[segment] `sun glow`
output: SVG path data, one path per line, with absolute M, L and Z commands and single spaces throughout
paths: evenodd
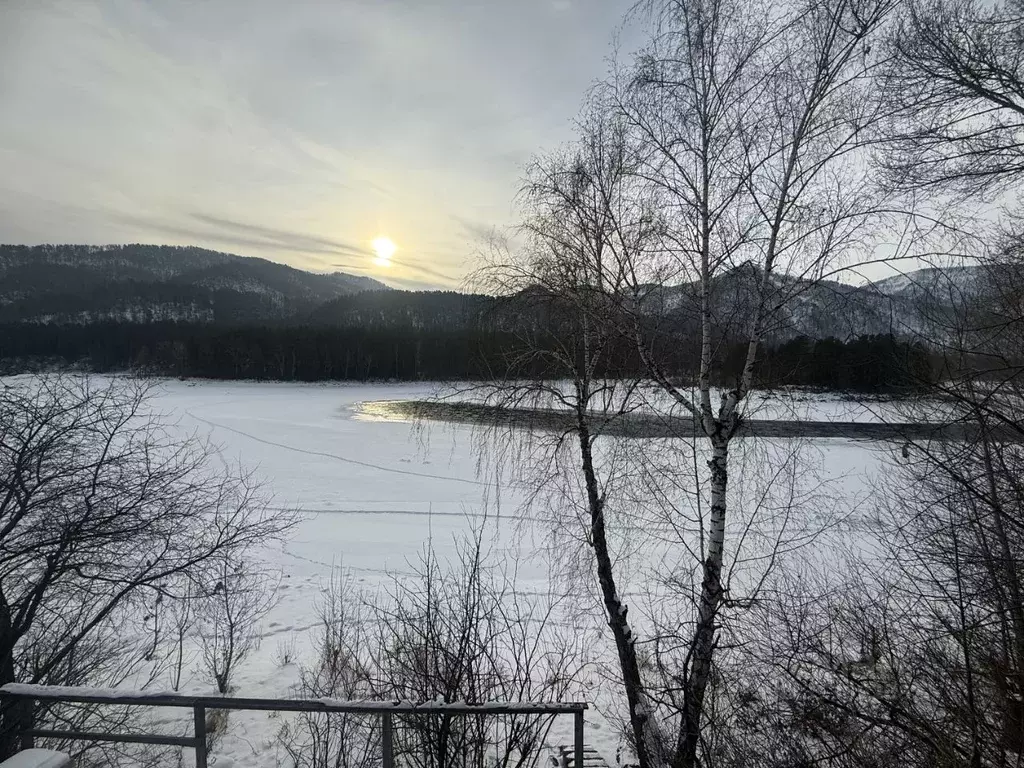
M 374 263 L 379 266 L 385 267 L 391 265 L 391 259 L 397 250 L 395 243 L 388 237 L 381 236 L 372 241 L 371 245 L 376 255 Z

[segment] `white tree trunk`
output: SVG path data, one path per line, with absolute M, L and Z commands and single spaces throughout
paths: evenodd
M 708 539 L 703 568 L 701 592 L 696 626 L 690 649 L 690 666 L 684 698 L 683 720 L 679 735 L 678 764 L 687 768 L 697 765 L 697 752 L 701 729 L 701 720 L 714 650 L 717 617 L 723 595 L 721 576 L 723 568 L 726 514 L 726 496 L 728 481 L 728 456 L 729 438 L 722 435 L 721 428 L 711 438 L 713 448 L 712 457 L 708 463 L 711 473 L 711 500 Z

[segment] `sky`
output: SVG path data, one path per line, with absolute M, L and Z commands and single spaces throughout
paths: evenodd
M 514 195 L 530 157 L 568 142 L 587 89 L 608 71 L 623 17 L 633 0 L 69 0 L 0 0 L 0 243 L 146 243 L 189 244 L 279 261 L 305 269 L 370 275 L 401 288 L 457 288 L 472 269 L 483 238 L 514 220 Z M 386 267 L 375 261 L 371 241 L 389 237 L 399 248 Z

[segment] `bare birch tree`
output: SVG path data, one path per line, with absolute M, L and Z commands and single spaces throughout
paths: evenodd
M 578 147 L 534 163 L 522 193 L 528 215 L 519 234 L 526 243 L 518 250 L 497 243 L 490 266 L 478 277 L 488 286 L 508 296 L 513 314 L 538 318 L 536 326 L 519 329 L 519 344 L 496 381 L 486 387 L 489 402 L 504 408 L 563 409 L 567 416 L 565 428 L 529 431 L 526 443 L 514 447 L 516 434 L 504 434 L 513 441 L 502 443 L 518 465 L 518 477 L 530 474 L 522 469 L 539 456 L 537 493 L 554 502 L 554 525 L 571 539 L 581 540 L 593 556 L 597 590 L 615 647 L 633 742 L 651 743 L 649 712 L 634 629 L 623 592 L 624 573 L 617 572 L 618 552 L 608 530 L 619 511 L 609 501 L 615 475 L 628 461 L 621 452 L 617 460 L 605 452 L 603 466 L 596 454 L 598 441 L 637 406 L 638 377 L 635 348 L 621 332 L 619 297 L 629 288 L 632 254 L 649 246 L 660 230 L 659 214 L 631 180 L 637 168 L 635 150 L 623 125 L 595 112 L 587 121 Z
M 579 511 L 587 546 L 593 554 L 597 586 L 615 645 L 626 700 L 630 737 L 641 765 L 659 765 L 678 760 L 696 760 L 696 734 L 684 745 L 678 725 L 689 711 L 700 723 L 713 650 L 724 563 L 726 477 L 712 471 L 712 523 L 710 539 L 701 514 L 701 495 L 708 484 L 692 473 L 699 451 L 681 450 L 670 441 L 634 440 L 627 444 L 606 439 L 635 423 L 637 411 L 663 413 L 666 406 L 651 397 L 651 389 L 669 388 L 674 398 L 699 408 L 677 376 L 695 358 L 700 366 L 700 381 L 710 410 L 713 379 L 721 362 L 711 350 L 728 336 L 713 308 L 716 283 L 736 254 L 706 267 L 704 334 L 697 356 L 680 350 L 691 327 L 663 324 L 660 305 L 686 267 L 664 242 L 674 243 L 672 211 L 664 205 L 664 189 L 650 182 L 650 146 L 643 134 L 638 141 L 623 116 L 598 115 L 585 124 L 583 138 L 574 152 L 537 165 L 524 191 L 531 215 L 524 224 L 527 244 L 517 255 L 505 251 L 485 276 L 511 296 L 514 308 L 542 317 L 536 332 L 523 334 L 523 353 L 512 361 L 506 381 L 493 385 L 492 401 L 504 406 L 561 408 L 569 415 L 541 446 L 534 433 L 526 450 L 552 463 L 537 470 L 540 477 L 565 477 L 568 512 Z M 697 620 L 691 624 L 680 604 L 672 617 L 644 616 L 648 636 L 630 620 L 622 584 L 628 580 L 618 543 L 609 539 L 609 520 L 617 518 L 621 527 L 664 526 L 678 547 L 705 567 L 704 588 L 715 600 L 699 598 Z M 729 460 L 728 446 L 739 424 L 739 406 L 752 384 L 753 362 L 744 365 L 746 383 L 729 408 L 731 425 L 716 433 L 712 445 L 724 470 Z M 695 640 L 678 629 L 683 625 L 711 630 L 697 689 L 688 680 Z M 665 493 L 678 494 L 685 484 L 692 488 L 693 516 L 675 506 Z M 796 456 L 788 455 L 775 465 L 776 481 L 785 478 Z M 694 428 L 706 440 L 704 419 L 693 419 Z M 735 247 L 753 248 L 740 232 Z M 687 648 L 681 660 L 668 662 L 679 647 Z M 733 526 L 742 541 L 751 528 Z M 763 325 L 772 320 L 766 298 Z M 707 565 L 718 585 L 709 588 Z M 675 437 L 693 440 L 689 428 Z M 747 192 L 734 191 L 734 202 Z M 742 515 L 749 524 L 755 515 Z
M 546 345 L 532 349 L 556 360 L 555 370 L 572 383 L 568 399 L 560 386 L 542 395 L 576 415 L 568 431 L 579 438 L 579 458 L 590 525 L 588 533 L 626 693 L 632 740 L 640 765 L 697 766 L 707 755 L 708 700 L 725 608 L 742 604 L 728 594 L 723 572 L 731 557 L 729 531 L 742 509 L 729 509 L 739 501 L 733 444 L 743 420 L 762 343 L 780 329 L 808 284 L 876 258 L 880 231 L 906 217 L 876 180 L 867 161 L 888 105 L 878 95 L 878 73 L 886 48 L 880 43 L 895 2 L 864 0 L 779 5 L 731 0 L 654 2 L 655 39 L 634 65 L 596 95 L 597 124 L 586 123 L 578 154 L 541 170 L 528 187 L 532 202 L 525 275 L 516 292 L 567 307 L 574 322 L 554 327 Z M 636 628 L 627 621 L 619 571 L 605 539 L 609 486 L 594 457 L 595 426 L 621 419 L 638 405 L 629 395 L 642 391 L 645 408 L 688 415 L 698 436 L 707 443 L 707 473 L 696 480 L 697 527 L 681 545 L 700 563 L 693 622 L 681 607 L 671 639 L 683 652 L 677 664 L 655 650 L 661 687 L 645 679 Z M 588 398 L 584 382 L 617 378 L 591 365 L 626 338 L 644 373 L 613 406 Z M 726 347 L 739 339 L 746 352 L 722 388 Z M 645 384 L 663 392 L 670 406 L 652 396 Z M 680 468 L 661 467 L 661 476 L 678 476 Z
M 805 284 L 792 278 L 816 279 L 872 257 L 873 236 L 895 211 L 887 210 L 865 164 L 870 130 L 881 116 L 881 105 L 873 91 L 876 58 L 871 51 L 894 5 L 889 2 L 826 2 L 783 7 L 746 2 L 680 2 L 659 3 L 655 42 L 632 76 L 613 93 L 613 107 L 630 124 L 644 150 L 645 168 L 640 172 L 659 194 L 667 226 L 662 247 L 650 264 L 634 263 L 635 340 L 651 379 L 691 416 L 710 446 L 708 523 L 701 546 L 702 572 L 696 619 L 680 679 L 682 718 L 671 753 L 672 764 L 689 767 L 699 763 L 703 720 L 725 594 L 722 581 L 729 513 L 730 447 L 741 422 L 761 344 Z M 643 295 L 651 276 L 690 284 L 699 354 L 695 380 L 687 386 L 663 364 L 666 348 L 685 342 L 678 334 L 645 327 Z M 731 387 L 716 392 L 713 376 L 724 341 L 731 332 L 746 342 L 747 352 Z M 738 268 L 748 272 L 749 293 L 736 318 L 720 302 L 723 279 Z

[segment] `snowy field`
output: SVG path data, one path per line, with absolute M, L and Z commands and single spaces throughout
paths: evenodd
M 302 512 L 303 519 L 288 542 L 270 554 L 270 567 L 281 572 L 277 603 L 264 620 L 262 644 L 238 672 L 236 695 L 277 697 L 291 695 L 298 676 L 297 663 L 281 664 L 281 656 L 288 650 L 296 660 L 308 655 L 318 600 L 338 570 L 344 570 L 356 585 L 372 589 L 392 574 L 409 574 L 428 545 L 443 555 L 454 555 L 454 539 L 482 522 L 482 515 L 513 517 L 523 501 L 519 490 L 477 476 L 474 440 L 469 429 L 436 425 L 425 431 L 413 425 L 376 420 L 360 415 L 359 403 L 381 399 L 419 398 L 432 394 L 431 386 L 296 385 L 267 383 L 182 382 L 173 380 L 160 383 L 154 406 L 184 430 L 212 439 L 227 460 L 238 460 L 261 477 L 273 494 L 275 508 Z M 228 733 L 217 747 L 217 767 L 286 765 L 274 740 L 281 721 L 264 713 L 233 712 Z M 514 549 L 531 550 L 518 520 L 510 519 L 487 526 L 492 533 L 490 551 L 497 556 Z M 543 563 L 521 563 L 517 588 L 524 591 L 548 589 L 547 570 Z M 188 689 L 209 692 L 199 680 Z M 572 732 L 568 717 L 563 732 Z
M 470 427 L 439 424 L 423 426 L 368 417 L 360 407 L 363 402 L 423 398 L 434 393 L 429 385 L 310 385 L 170 380 L 159 383 L 154 405 L 182 430 L 211 438 L 227 460 L 239 460 L 263 477 L 274 496 L 274 508 L 301 511 L 303 519 L 288 542 L 268 554 L 268 565 L 280 574 L 279 600 L 264 621 L 262 644 L 238 672 L 236 694 L 242 696 L 292 696 L 298 673 L 294 659 L 307 655 L 318 601 L 337 569 L 345 569 L 356 583 L 372 589 L 390 574 L 407 573 L 427 545 L 451 554 L 454 538 L 488 517 L 492 555 L 519 555 L 517 590 L 539 593 L 562 586 L 551 582 L 547 562 L 528 558 L 547 534 L 543 526 L 517 520 L 525 490 L 478 474 L 479 435 Z M 232 713 L 229 732 L 217 748 L 217 768 L 285 765 L 273 741 L 281 720 L 262 713 Z M 877 445 L 838 440 L 819 440 L 811 448 L 833 488 L 855 497 L 868 486 L 885 454 Z M 587 740 L 613 765 L 616 742 L 599 711 L 587 714 Z M 802 413 L 851 415 L 851 405 L 816 395 L 796 406 Z M 569 719 L 552 734 L 554 742 L 569 743 Z M 281 663 L 285 650 L 293 651 L 291 663 Z M 195 679 L 189 690 L 205 690 L 202 682 Z M 778 412 L 793 413 L 789 405 Z M 863 412 L 854 418 L 871 418 Z

